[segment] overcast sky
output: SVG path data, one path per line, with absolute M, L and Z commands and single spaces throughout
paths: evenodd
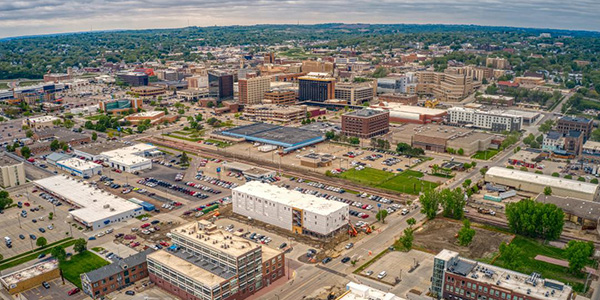
M 307 24 L 336 22 L 351 23 L 415 23 L 468 24 L 567 29 L 576 29 L 600 31 L 600 0 L 0 0 L 0 37 L 95 30 L 122 29 L 169 28 L 189 26 L 236 25 L 248 25 L 274 23 Z

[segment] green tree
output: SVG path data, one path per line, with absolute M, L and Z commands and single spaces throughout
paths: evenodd
M 31 138 L 34 134 L 34 132 L 30 129 L 26 131 L 26 136 L 27 138 Z
M 471 179 L 466 179 L 463 183 L 462 185 L 464 189 L 466 189 L 471 185 L 472 181 Z
M 0 191 L 0 210 L 3 210 L 12 204 L 13 202 L 12 198 L 9 197 L 9 193 L 7 191 L 3 190 L 4 191 Z
M 475 230 L 471 228 L 469 219 L 465 219 L 463 222 L 463 227 L 459 230 L 458 235 L 458 240 L 460 245 L 463 246 L 467 246 L 471 243 L 476 232 Z
M 573 178 L 572 175 L 568 174 L 563 177 L 566 179 L 572 179 Z
M 589 241 L 587 242 L 582 241 L 570 240 L 565 249 L 565 253 L 567 258 L 569 262 L 569 270 L 573 273 L 578 273 L 581 271 L 595 251 L 593 243 Z
M 412 246 L 414 239 L 414 233 L 412 229 L 410 228 L 406 228 L 403 232 L 404 234 L 399 240 L 401 246 L 403 251 L 409 251 L 412 247 Z
M 77 239 L 74 244 L 74 251 L 78 253 L 81 253 L 87 250 L 87 242 L 85 239 L 81 238 L 79 239 Z
M 36 242 L 36 246 L 41 247 L 45 247 L 47 245 L 47 241 L 45 237 L 39 237 Z
M 52 151 L 55 151 L 60 148 L 60 142 L 56 139 L 51 142 L 50 147 Z
M 388 213 L 388 211 L 384 209 L 385 210 L 379 210 L 376 215 L 376 218 L 377 220 L 383 222 L 381 223 L 385 223 L 385 218 L 387 217 Z
M 50 254 L 55 258 L 60 261 L 63 261 L 66 257 L 66 253 L 65 249 L 61 246 L 60 245 L 51 249 L 51 250 Z
M 48 217 L 49 220 L 52 220 L 54 216 L 54 213 L 53 212 L 49 212 Z
M 439 191 L 435 190 L 427 190 L 419 197 L 419 201 L 421 204 L 421 213 L 425 214 L 430 220 L 435 218 L 441 201 L 441 195 Z
M 553 177 L 560 177 L 560 174 L 558 172 L 554 172 L 550 175 Z
M 180 159 L 180 163 L 181 165 L 185 165 L 189 163 L 189 158 L 186 152 L 183 152 L 181 155 Z
M 464 149 L 463 148 L 459 148 L 457 152 L 457 154 L 463 156 L 464 154 Z
M 21 149 L 21 155 L 25 158 L 27 159 L 28 158 L 31 156 L 31 151 L 29 147 L 25 146 L 24 145 Z
M 459 220 L 464 216 L 464 207 L 466 203 L 463 192 L 459 187 L 453 190 L 446 188 L 441 191 L 441 204 L 443 208 L 443 213 L 444 217 L 452 218 Z
M 519 260 L 521 256 L 521 251 L 519 247 L 512 243 L 508 245 L 503 241 L 499 248 L 500 256 L 505 266 L 509 269 L 516 269 L 519 265 Z
M 581 176 L 577 178 L 577 181 L 586 182 L 586 179 L 583 177 Z
M 415 225 L 416 224 L 416 220 L 414 218 L 410 218 L 406 221 L 407 223 L 410 227 L 411 227 Z
M 95 132 L 93 132 L 92 135 L 91 139 L 94 141 L 96 141 L 98 137 L 97 133 Z
M 546 186 L 543 191 L 546 196 L 552 195 L 552 188 L 548 186 Z
M 348 141 L 349 141 L 350 144 L 354 145 L 358 145 L 360 143 L 360 139 L 357 137 L 350 137 Z
M 539 131 L 543 133 L 547 133 L 552 130 L 552 126 L 553 127 L 555 122 L 552 120 L 548 120 L 539 126 Z
M 592 178 L 590 181 L 590 183 L 597 184 L 599 183 L 598 179 L 596 178 Z
M 335 132 L 333 131 L 330 131 L 326 132 L 326 138 L 329 139 L 333 139 L 335 136 Z
M 530 237 L 552 240 L 559 238 L 563 228 L 564 222 L 564 212 L 554 204 L 537 202 L 530 199 L 525 199 L 518 202 L 510 203 L 506 205 L 506 215 L 509 226 L 512 232 Z
M 490 169 L 485 167 L 483 168 L 482 168 L 479 170 L 482 176 L 484 176 L 487 172 L 487 171 Z

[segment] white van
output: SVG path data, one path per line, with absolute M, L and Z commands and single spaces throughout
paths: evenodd
M 383 271 L 379 273 L 377 277 L 378 279 L 382 279 L 387 276 L 387 272 L 385 271 Z
M 12 243 L 11 238 L 7 236 L 4 238 L 5 240 L 6 245 L 8 245 Z

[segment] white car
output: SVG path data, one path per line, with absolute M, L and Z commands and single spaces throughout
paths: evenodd
M 102 233 L 98 233 L 97 236 L 98 238 L 104 236 L 105 234 L 101 232 Z
M 385 271 L 383 271 L 379 273 L 377 277 L 378 279 L 382 279 L 387 276 L 387 272 Z

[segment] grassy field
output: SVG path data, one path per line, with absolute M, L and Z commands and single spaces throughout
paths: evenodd
M 577 292 L 583 290 L 583 285 L 585 278 L 585 274 L 573 274 L 568 271 L 568 268 L 536 260 L 535 255 L 543 255 L 559 259 L 566 259 L 565 252 L 563 249 L 543 244 L 535 240 L 518 236 L 513 239 L 512 243 L 518 246 L 521 250 L 521 254 L 519 257 L 517 267 L 513 270 L 527 274 L 534 272 L 542 273 L 542 277 L 558 280 L 572 285 Z M 493 264 L 505 268 L 505 262 L 499 257 Z M 590 265 L 594 262 L 590 260 L 588 264 Z
M 488 160 L 495 156 L 499 151 L 500 150 L 490 149 L 483 151 L 479 151 L 471 157 L 475 159 Z
M 365 169 L 358 171 L 354 169 L 349 170 L 339 175 L 342 178 L 350 180 L 359 183 L 375 187 L 416 195 L 423 190 L 433 189 L 439 185 L 435 183 L 420 180 L 424 175 L 420 172 L 408 170 L 396 175 L 392 173 L 371 168 L 365 168 Z
M 99 120 L 100 117 L 104 115 L 102 114 L 97 114 L 99 115 L 86 116 L 85 118 L 86 120 L 95 121 Z
M 77 286 L 77 287 L 81 288 L 80 274 L 88 272 L 109 264 L 108 262 L 90 251 L 86 251 L 79 254 L 72 256 L 71 259 L 62 263 L 61 268 L 63 272 L 65 278 Z

